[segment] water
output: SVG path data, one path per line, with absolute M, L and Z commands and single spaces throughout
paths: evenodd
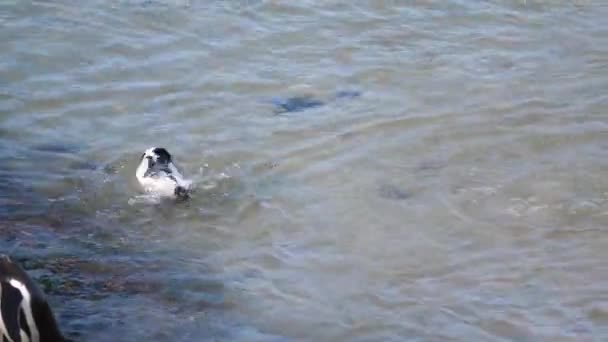
M 608 339 L 608 117 L 608 6 L 596 0 L 458 1 L 279 1 L 113 0 L 40 2 L 4 1 L 0 6 L 0 158 L 0 249 L 18 259 L 44 288 L 66 334 L 83 341 L 391 341 L 412 340 L 437 341 L 598 341 Z M 138 202 L 134 173 L 141 151 L 150 146 L 166 146 L 199 189 L 189 204 Z

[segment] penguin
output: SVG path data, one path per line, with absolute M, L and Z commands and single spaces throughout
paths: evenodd
M 43 293 L 36 285 L 22 268 L 5 255 L 0 255 L 0 342 L 72 342 L 63 336 L 59 329 L 52 311 Z
M 173 162 L 172 156 L 165 148 L 159 147 L 152 147 L 145 150 L 141 157 L 140 163 L 136 171 L 136 177 L 139 183 L 146 192 L 158 195 L 162 197 L 172 197 L 178 199 L 185 199 L 189 198 L 192 190 L 192 184 L 191 180 L 185 179 Z

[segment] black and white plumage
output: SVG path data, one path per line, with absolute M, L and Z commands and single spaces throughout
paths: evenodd
M 138 181 L 145 191 L 154 194 L 165 197 L 174 197 L 182 199 L 188 198 L 191 192 L 192 182 L 184 178 L 173 162 L 171 154 L 164 148 L 160 147 L 153 147 L 146 150 L 143 154 L 139 165 L 136 171 L 136 176 Z
M 70 341 L 63 337 L 58 327 L 54 316 L 43 294 L 25 272 L 7 256 L 0 254 L 0 342 L 57 342 Z

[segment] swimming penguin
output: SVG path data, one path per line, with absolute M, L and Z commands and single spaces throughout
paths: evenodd
M 173 197 L 181 199 L 185 199 L 190 197 L 192 182 L 184 178 L 173 163 L 171 154 L 165 148 L 159 147 L 153 147 L 146 150 L 143 154 L 141 158 L 140 164 L 136 171 L 136 175 L 137 179 L 146 192 L 155 194 L 165 197 Z
M 70 340 L 64 338 L 58 327 L 54 316 L 43 294 L 25 272 L 7 256 L 0 254 L 0 342 L 69 342 Z

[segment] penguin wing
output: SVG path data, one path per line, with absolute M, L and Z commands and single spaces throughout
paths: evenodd
M 167 165 L 159 164 L 155 164 L 155 165 L 147 169 L 144 174 L 144 177 L 150 177 L 155 178 L 160 177 L 167 176 L 171 175 L 172 171 L 172 169 Z
M 168 166 L 171 172 L 172 179 L 176 182 L 177 185 L 183 187 L 187 189 L 191 189 L 192 181 L 185 179 L 178 169 L 177 168 L 172 162 Z

